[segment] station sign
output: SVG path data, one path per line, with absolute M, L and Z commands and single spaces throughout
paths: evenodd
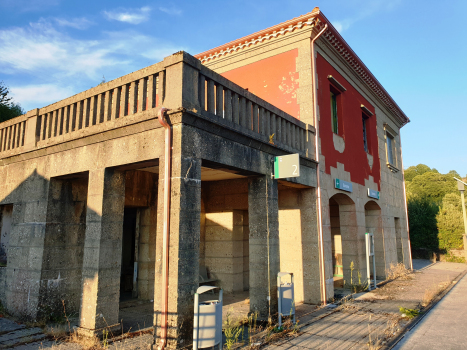
M 287 155 L 275 157 L 274 162 L 274 178 L 276 179 L 296 177 L 300 177 L 300 161 L 299 154 L 290 154 L 292 155 Z
M 338 189 L 349 192 L 352 192 L 352 183 L 345 181 L 336 178 L 335 181 L 335 188 Z
M 379 200 L 380 198 L 380 192 L 378 191 L 373 190 L 369 188 L 368 189 L 368 197 L 372 198 L 377 199 Z

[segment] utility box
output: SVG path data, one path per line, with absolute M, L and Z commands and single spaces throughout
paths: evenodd
M 223 290 L 215 286 L 202 286 L 197 289 L 194 300 L 194 312 L 193 335 L 193 350 L 212 347 L 219 345 L 220 350 L 222 346 L 222 324 Z M 212 300 L 201 302 L 199 302 L 199 295 L 215 289 L 219 289 L 219 300 Z
M 295 313 L 294 290 L 294 280 L 293 273 L 285 272 L 279 272 L 277 276 L 278 307 L 279 325 L 280 327 L 282 324 L 282 316 L 293 316 L 293 323 L 295 323 Z M 282 278 L 286 276 L 290 276 L 290 282 L 283 282 Z

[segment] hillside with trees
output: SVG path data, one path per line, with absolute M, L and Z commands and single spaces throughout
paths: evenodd
M 450 259 L 453 250 L 463 249 L 463 240 L 464 226 L 462 214 L 462 207 L 460 193 L 457 188 L 457 182 L 453 177 L 462 178 L 456 171 L 452 170 L 446 174 L 441 174 L 435 169 L 422 164 L 412 166 L 405 170 L 409 224 L 412 249 L 416 256 L 421 255 L 434 253 L 446 254 Z
M 24 114 L 25 113 L 19 104 L 14 102 L 11 96 L 10 97 L 10 92 L 7 86 L 2 82 L 0 82 L 0 122 L 2 122 Z

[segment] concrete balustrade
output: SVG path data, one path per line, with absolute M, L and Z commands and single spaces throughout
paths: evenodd
M 167 57 L 164 61 L 106 83 L 45 107 L 31 111 L 22 116 L 0 124 L 0 159 L 32 150 L 58 144 L 144 120 L 156 118 L 156 108 L 162 106 L 169 108 L 184 108 L 211 121 L 230 128 L 290 152 L 300 153 L 303 157 L 314 159 L 314 127 L 298 120 L 202 65 L 198 60 L 184 52 Z

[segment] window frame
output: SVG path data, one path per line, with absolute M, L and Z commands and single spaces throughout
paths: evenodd
M 386 155 L 386 163 L 388 167 L 391 171 L 395 173 L 399 171 L 398 166 L 398 162 L 396 142 L 397 133 L 385 123 L 384 126 L 384 131 Z

